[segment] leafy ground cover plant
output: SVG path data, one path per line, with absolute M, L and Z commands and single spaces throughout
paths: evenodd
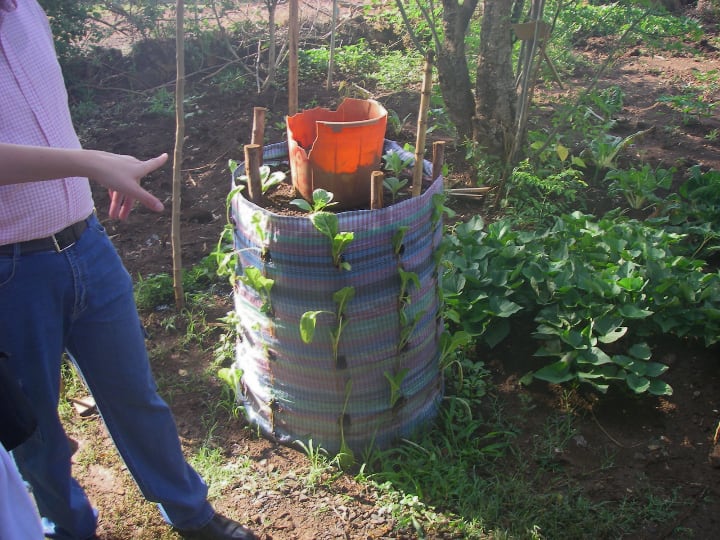
M 657 191 L 661 189 L 667 189 L 671 187 L 675 169 L 667 169 L 659 167 L 655 169 L 646 164 L 639 169 L 633 167 L 629 169 L 615 169 L 608 172 L 604 179 L 609 182 L 609 193 L 624 198 L 630 208 L 638 210 L 650 205 L 660 203 L 661 199 Z
M 702 259 L 713 258 L 720 248 L 720 171 L 714 170 L 704 171 L 697 165 L 689 169 L 688 179 L 679 187 L 678 192 L 672 194 L 663 201 L 661 213 L 669 219 L 668 227 L 673 231 L 685 234 L 683 245 L 687 248 L 687 256 L 694 258 L 698 257 Z
M 556 383 L 575 381 L 587 383 L 604 392 L 610 384 L 624 384 L 636 393 L 669 394 L 673 390 L 659 378 L 667 367 L 651 361 L 651 350 L 645 340 L 660 332 L 686 336 L 698 336 L 708 344 L 715 343 L 720 335 L 720 274 L 705 271 L 704 262 L 687 257 L 681 244 L 682 235 L 666 231 L 656 223 L 645 223 L 611 214 L 601 219 L 575 212 L 556 218 L 554 226 L 542 231 L 517 231 L 508 219 L 493 223 L 485 229 L 481 219 L 475 218 L 455 228 L 454 235 L 449 236 L 442 281 L 448 319 L 490 347 L 495 346 L 510 334 L 510 317 L 520 313 L 537 323 L 533 336 L 539 343 L 536 357 L 552 359 L 532 373 L 532 377 Z

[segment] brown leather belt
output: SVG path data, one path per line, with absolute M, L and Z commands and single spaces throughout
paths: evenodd
M 58 232 L 48 237 L 10 244 L 0 246 L 0 256 L 10 256 L 14 255 L 16 246 L 18 246 L 21 254 L 26 254 L 38 252 L 49 251 L 61 252 L 75 244 L 87 228 L 87 219 L 75 223 Z

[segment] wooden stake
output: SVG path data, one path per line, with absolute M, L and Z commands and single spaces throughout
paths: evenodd
M 262 107 L 254 107 L 253 112 L 253 126 L 251 144 L 264 145 L 265 116 L 267 109 Z
M 420 196 L 422 189 L 422 181 L 424 161 L 424 150 L 427 128 L 427 121 L 432 85 L 432 65 L 433 57 L 432 53 L 428 53 L 425 63 L 423 79 L 420 102 L 420 107 L 417 124 L 416 142 L 415 149 L 415 161 L 413 173 L 412 194 L 413 197 Z
M 337 31 L 338 5 L 338 0 L 333 0 L 331 20 L 331 27 L 330 46 L 328 66 L 326 85 L 326 90 L 331 90 L 333 77 L 335 50 L 335 44 Z
M 173 284 L 175 304 L 178 311 L 183 310 L 185 303 L 184 289 L 182 279 L 182 258 L 181 225 L 180 220 L 181 208 L 183 143 L 185 135 L 184 108 L 185 66 L 184 13 L 184 0 L 176 0 L 176 78 L 175 101 L 175 115 L 176 125 L 173 161 L 172 201 L 171 220 L 171 242 L 173 269 Z
M 381 171 L 373 171 L 371 177 L 371 188 L 370 209 L 379 209 L 383 207 L 383 191 L 384 173 Z
M 431 180 L 433 181 L 439 177 L 442 173 L 444 162 L 444 151 L 445 141 L 437 141 L 433 143 L 432 171 L 432 175 Z
M 250 201 L 258 205 L 261 200 L 262 196 L 262 185 L 259 168 L 262 161 L 262 146 L 257 144 L 250 144 L 244 146 L 245 156 L 245 172 L 248 177 L 248 193 Z
M 288 114 L 291 116 L 297 113 L 298 109 L 298 56 L 299 24 L 298 0 L 289 0 L 289 42 L 288 91 L 289 98 L 288 107 Z

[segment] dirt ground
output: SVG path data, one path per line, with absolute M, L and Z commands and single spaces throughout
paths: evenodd
M 717 348 L 705 349 L 672 339 L 657 343 L 655 355 L 671 367 L 665 378 L 674 388 L 673 396 L 632 398 L 612 391 L 601 399 L 589 393 L 576 396 L 572 409 L 577 416 L 578 436 L 557 458 L 562 469 L 583 485 L 589 498 L 613 502 L 650 484 L 658 497 L 684 499 L 683 510 L 662 525 L 638 524 L 637 538 L 714 538 L 720 530 L 720 457 L 710 460 L 720 416 L 720 366 Z M 231 456 L 246 455 L 256 478 L 283 478 L 282 488 L 269 489 L 260 482 L 226 489 L 213 501 L 220 512 L 250 523 L 265 539 L 324 539 L 415 538 L 411 532 L 395 532 L 392 517 L 379 505 L 377 495 L 346 475 L 309 491 L 296 475 L 310 466 L 304 454 L 259 437 L 241 419 L 229 419 L 211 430 L 198 419 L 198 411 L 220 398 L 220 383 L 203 388 L 173 384 L 173 391 L 166 395 L 174 411 L 185 448 L 190 452 L 211 437 Z M 225 200 L 230 184 L 227 159 L 243 160 L 242 149 L 251 137 L 253 107 L 268 108 L 266 140 L 274 142 L 284 138 L 275 126 L 288 111 L 285 89 L 277 89 L 261 96 L 251 91 L 230 95 L 196 78 L 187 87 L 194 113 L 187 121 L 184 149 L 181 229 L 183 264 L 189 268 L 212 250 L 225 223 Z M 619 85 L 625 93 L 620 136 L 651 127 L 656 128 L 629 150 L 628 157 L 685 168 L 693 164 L 720 170 L 720 138 L 705 137 L 720 126 L 718 117 L 702 119 L 702 123 L 670 131 L 669 126 L 681 126 L 677 114 L 655 101 L 661 94 L 680 93 L 694 70 L 720 70 L 720 54 L 710 46 L 696 54 L 650 55 L 639 45 L 628 50 L 602 78 L 599 86 Z M 85 146 L 144 157 L 174 151 L 174 116 L 148 112 L 147 102 L 129 102 L 132 92 L 106 88 L 120 86 L 121 73 L 109 71 L 94 74 L 95 98 L 102 101 L 102 114 L 77 126 Z M 99 535 L 105 540 L 169 538 L 157 513 L 135 512 L 136 489 L 116 457 L 99 421 L 90 419 L 91 426 L 73 432 L 81 447 L 95 445 L 96 462 L 82 466 L 79 478 L 101 511 Z M 547 415 L 568 405 L 562 389 L 540 383 L 522 387 L 518 381 L 527 370 L 531 344 L 515 338 L 481 358 L 492 370 L 494 384 L 509 413 L 522 418 L 521 444 L 531 445 Z M 157 215 L 138 207 L 126 223 L 104 222 L 133 277 L 171 271 L 170 211 Z M 153 350 L 164 347 L 168 354 L 152 356 L 159 384 L 202 372 L 212 360 L 210 353 L 194 344 L 177 344 L 178 334 L 162 329 L 160 314 L 145 314 Z M 318 81 L 301 81 L 300 107 L 312 102 L 333 107 L 339 102 L 336 88 L 327 93 Z M 171 206 L 172 170 L 168 165 L 148 178 L 144 185 Z M 417 93 L 411 89 L 401 94 L 376 97 L 402 116 L 417 109 Z M 600 39 L 578 51 L 599 64 L 608 52 Z M 485 202 L 461 203 L 458 209 L 464 214 L 487 213 Z M 577 89 L 587 84 L 587 73 L 565 79 L 566 88 Z M 598 455 L 614 454 L 614 467 L 598 471 Z M 107 195 L 99 190 L 95 198 L 101 218 L 106 216 Z M 414 119 L 410 119 L 403 137 L 412 142 Z M 223 316 L 223 301 L 229 311 L 230 299 L 225 297 L 215 315 Z M 561 92 L 549 82 L 545 92 Z M 678 530 L 692 531 L 692 536 L 680 536 Z M 450 174 L 447 183 L 463 180 Z M 536 406 L 529 410 L 525 405 L 530 399 Z M 462 161 L 449 154 L 448 162 Z

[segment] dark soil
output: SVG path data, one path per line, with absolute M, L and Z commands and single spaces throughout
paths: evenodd
M 520 445 L 532 445 L 546 416 L 563 409 L 577 416 L 578 437 L 557 456 L 558 466 L 583 485 L 589 499 L 613 501 L 649 488 L 657 498 L 684 500 L 681 510 L 662 523 L 638 523 L 635 538 L 714 538 L 720 530 L 720 461 L 714 439 L 720 418 L 720 366 L 717 349 L 675 339 L 659 339 L 653 354 L 671 367 L 665 378 L 675 390 L 669 397 L 632 397 L 617 390 L 601 397 L 589 392 L 568 393 L 562 388 L 538 382 L 523 387 L 518 381 L 532 366 L 532 344 L 519 327 L 511 342 L 481 353 L 509 415 L 517 415 L 522 427 Z M 219 510 L 239 519 L 247 518 L 264 538 L 287 539 L 336 538 L 413 538 L 414 534 L 393 532 L 393 520 L 376 507 L 374 495 L 347 475 L 309 494 L 292 472 L 309 468 L 305 455 L 257 436 L 241 419 L 216 426 L 213 436 L 230 455 L 246 454 L 257 474 L 285 477 L 285 492 L 269 492 L 261 485 L 231 492 L 215 502 Z M 287 113 L 287 97 L 283 88 L 258 96 L 251 87 L 240 93 L 227 93 L 198 76 L 190 79 L 185 94 L 194 97 L 183 146 L 181 236 L 184 267 L 188 268 L 212 251 L 225 224 L 225 200 L 231 184 L 227 159 L 243 160 L 243 145 L 250 143 L 253 107 L 267 107 L 266 141 L 282 141 L 285 135 L 274 126 Z M 677 113 L 655 102 L 660 95 L 679 92 L 694 69 L 720 69 L 720 56 L 716 50 L 656 56 L 639 46 L 629 50 L 601 79 L 600 86 L 620 85 L 626 94 L 619 135 L 655 127 L 623 157 L 678 168 L 680 175 L 691 164 L 720 170 L 720 138 L 707 136 L 720 126 L 719 117 L 705 118 L 695 125 L 683 125 Z M 101 70 L 94 63 L 86 84 L 94 88 L 94 100 L 100 103 L 102 113 L 77 124 L 84 146 L 147 158 L 173 149 L 175 126 L 174 116 L 148 112 L 148 104 L 135 93 L 167 82 L 172 93 L 171 77 L 138 86 L 138 73 L 124 73 L 117 61 Z M 172 270 L 169 210 L 159 216 L 138 207 L 126 223 L 104 221 L 131 275 L 143 277 Z M 140 523 L 125 517 L 123 502 L 134 488 L 119 464 L 89 467 L 80 479 L 101 511 L 100 538 L 121 540 L 159 538 L 162 526 L 159 516 Z M 152 349 L 166 348 L 169 354 L 152 356 L 159 382 L 201 372 L 213 361 L 210 351 L 178 342 L 184 334 L 162 328 L 162 313 L 147 313 L 145 317 Z M 220 384 L 206 388 L 190 387 L 169 396 L 187 451 L 197 448 L 208 436 L 207 429 L 198 419 L 198 408 L 220 396 Z M 333 108 L 340 102 L 337 87 L 327 92 L 322 81 L 301 81 L 299 104 L 311 103 Z M 400 118 L 417 111 L 418 93 L 410 88 L 401 94 L 375 96 L 389 109 L 395 110 Z M 144 185 L 171 206 L 172 170 L 170 165 L 146 178 Z M 550 83 L 538 90 L 538 98 L 549 106 L 559 93 L 583 88 L 589 81 L 587 73 L 565 79 L 565 91 Z M 448 145 L 445 159 L 454 169 L 446 180 L 449 185 L 469 183 L 461 152 Z M 449 200 L 462 217 L 474 214 L 492 217 L 487 201 Z M 598 66 L 608 53 L 604 41 L 588 41 L 579 52 Z M 110 446 L 101 428 L 87 432 L 103 450 Z M 96 189 L 96 202 L 101 218 L 109 205 L 106 193 Z M 414 115 L 397 138 L 413 142 Z M 227 295 L 221 297 L 218 312 L 207 315 L 221 317 L 231 308 Z M 614 455 L 612 467 L 600 469 L 599 464 L 604 456 Z M 70 99 L 79 104 L 82 94 L 75 91 Z M 144 62 L 152 67 L 154 58 L 146 55 Z

